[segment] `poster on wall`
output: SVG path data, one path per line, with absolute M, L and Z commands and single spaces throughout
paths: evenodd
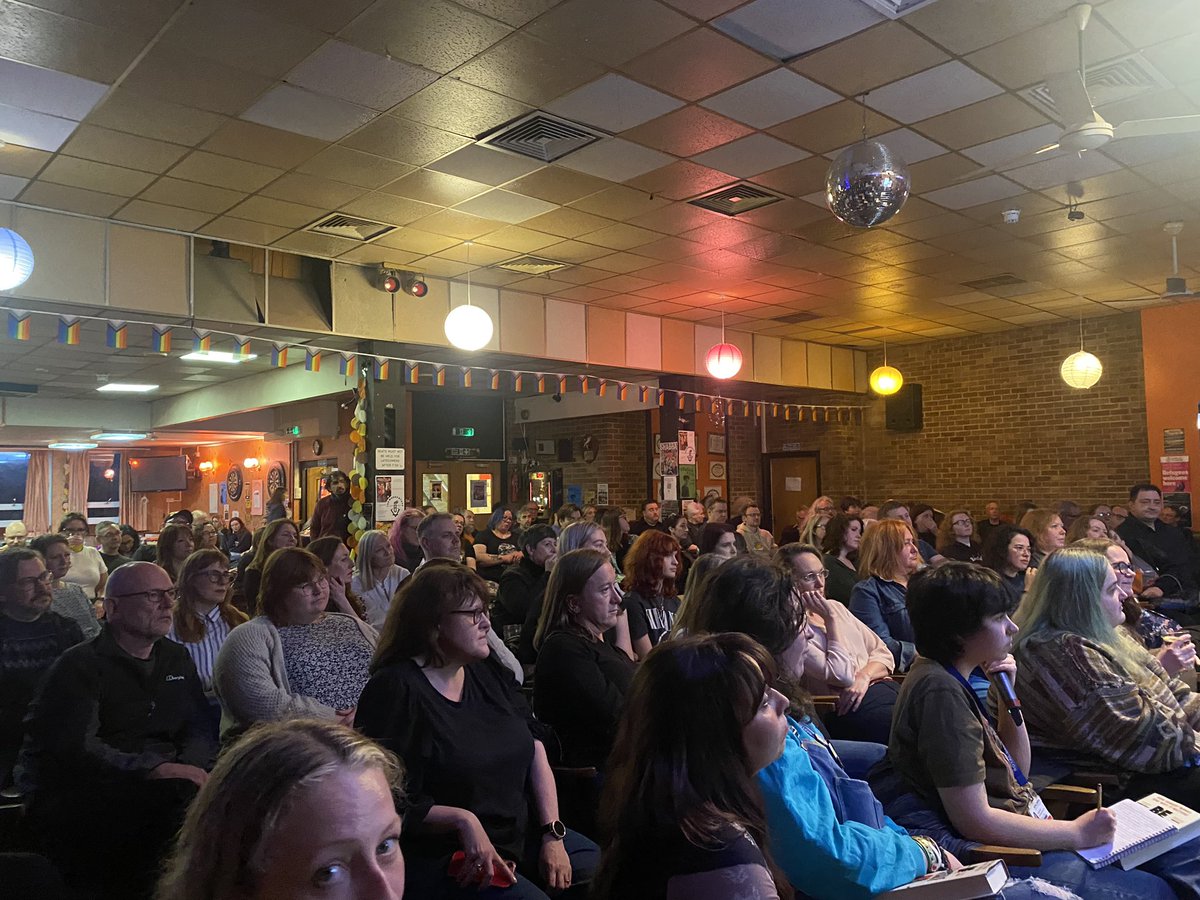
M 599 506 L 607 506 L 609 503 L 609 485 L 606 483 L 598 483 L 596 487 L 596 494 L 595 503 Z
M 468 504 L 468 509 L 473 513 L 490 513 L 492 505 L 492 477 L 490 473 L 480 473 L 476 474 L 468 474 L 466 478 Z
M 432 505 L 440 513 L 448 512 L 449 506 L 449 476 L 445 474 L 423 474 L 422 479 L 422 505 Z
M 218 514 L 220 506 L 218 486 L 215 482 L 208 485 L 208 511 L 213 514 Z
M 263 480 L 256 480 L 252 482 L 251 499 L 251 507 L 250 511 L 252 515 L 262 515 L 264 510 L 263 507 Z
M 1189 456 L 1185 455 L 1160 456 L 1162 475 L 1162 489 L 1164 493 L 1190 493 L 1190 473 Z
M 404 510 L 404 475 L 376 475 L 375 480 L 375 514 L 377 522 L 387 522 L 394 521 Z
M 678 476 L 664 476 L 662 481 L 663 489 L 663 500 L 667 502 L 679 500 L 678 491 Z
M 678 473 L 679 499 L 684 500 L 695 499 L 697 496 L 696 492 L 697 488 L 697 467 L 694 465 L 686 465 L 680 464 Z
M 661 477 L 678 475 L 679 463 L 679 445 L 675 442 L 661 442 L 660 447 L 659 466 L 656 474 Z
M 584 502 L 582 485 L 566 485 L 566 502 L 572 504 L 582 507 Z
M 228 492 L 228 484 L 222 479 L 218 484 L 218 489 L 219 503 L 223 506 L 227 505 L 229 501 Z
M 682 465 L 685 464 L 692 465 L 696 464 L 696 454 L 695 431 L 680 431 L 678 434 L 678 464 Z

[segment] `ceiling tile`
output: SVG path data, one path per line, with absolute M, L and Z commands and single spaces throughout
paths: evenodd
M 923 192 L 924 199 L 952 209 L 961 209 L 1025 193 L 1023 188 L 999 175 L 991 175 L 982 178 L 928 192 Z
M 857 0 L 755 0 L 713 22 L 714 26 L 750 47 L 781 60 L 787 60 L 843 38 L 881 22 L 884 17 Z
M 603 229 L 583 235 L 579 238 L 584 242 L 619 251 L 632 249 L 652 240 L 658 239 L 661 235 L 655 232 L 622 223 L 612 225 Z M 622 290 L 625 288 L 611 288 L 615 290 Z
M 842 97 L 788 69 L 780 68 L 703 101 L 702 105 L 736 120 L 761 128 L 772 126 L 839 101 Z
M 319 46 L 324 38 L 320 32 L 297 23 L 289 16 L 272 15 L 240 0 L 206 0 L 206 2 L 189 5 L 164 34 L 159 45 L 169 51 L 184 51 L 198 55 L 238 70 L 273 79 L 280 77 Z
M 273 246 L 296 253 L 315 256 L 334 257 L 362 247 L 359 242 L 333 236 L 301 232 L 295 232 L 276 241 Z
M 515 33 L 453 72 L 454 77 L 487 90 L 537 106 L 601 75 L 604 68 L 587 58 L 560 47 L 551 45 L 525 33 Z
M 372 4 L 375 0 L 340 0 L 335 4 L 331 4 L 324 0 L 254 0 L 256 5 L 283 15 L 325 34 L 333 34 L 348 24 L 365 9 Z
M 32 111 L 0 104 L 0 140 L 25 147 L 53 152 L 59 149 L 76 128 L 77 122 Z
M 142 192 L 139 198 L 160 204 L 215 213 L 222 213 L 246 197 L 243 193 L 205 185 L 163 177 Z
M 0 173 L 23 177 L 33 177 L 51 157 L 51 153 L 44 151 L 11 144 L 0 146 Z
M 372 220 L 395 225 L 405 225 L 438 211 L 438 207 L 409 199 L 381 193 L 366 193 L 357 198 L 344 202 L 339 209 L 350 215 L 364 217 Z
M 610 73 L 577 89 L 547 105 L 546 110 L 557 115 L 594 126 L 612 132 L 624 131 L 678 109 L 683 105 L 681 101 L 618 74 Z
M 606 271 L 624 274 L 640 270 L 656 264 L 656 260 L 626 252 L 619 252 L 589 261 L 592 267 Z
M 509 34 L 511 29 L 502 23 L 476 14 L 444 0 L 427 0 L 418 4 L 404 0 L 381 0 L 341 31 L 340 37 L 370 51 L 403 59 L 429 70 L 444 74 L 471 59 Z
M 196 150 L 169 171 L 171 177 L 223 187 L 248 193 L 257 191 L 283 173 L 280 169 Z
M 629 182 L 630 187 L 645 191 L 655 197 L 661 196 L 673 200 L 682 200 L 694 197 L 730 183 L 734 180 L 724 172 L 709 168 L 690 161 L 680 160 L 636 178 Z
M 438 258 L 462 262 L 469 262 L 472 268 L 490 266 L 502 261 L 512 258 L 512 254 L 505 250 L 481 244 L 475 240 L 470 242 L 461 242 L 436 254 Z
M 982 166 L 1010 168 L 1012 163 L 1025 159 L 1028 163 L 1052 157 L 1043 155 L 1033 156 L 1035 151 L 1057 141 L 1061 133 L 1060 127 L 1054 123 L 1048 123 L 1034 128 L 981 144 L 963 149 L 962 154 L 976 161 Z M 1054 155 L 1060 151 L 1048 151 Z
M 915 123 L 914 129 L 954 149 L 977 145 L 999 138 L 1046 124 L 1048 120 L 1028 103 L 1018 99 L 1010 94 L 1003 94 Z
M 378 111 L 388 110 L 436 80 L 436 74 L 396 59 L 391 59 L 340 41 L 332 40 L 326 42 L 287 75 L 288 83 Z
M 905 20 L 908 25 L 954 53 L 964 54 L 1063 17 L 1076 0 L 1010 0 L 1003 4 L 980 4 L 970 0 L 942 0 L 905 15 Z
M 319 176 L 368 188 L 377 188 L 412 171 L 412 167 L 395 161 L 335 145 L 322 151 L 297 168 L 298 172 Z
M 500 189 L 494 189 L 468 200 L 459 203 L 455 209 L 485 218 L 516 224 L 557 208 L 554 204 L 534 198 Z
M 462 201 L 478 195 L 488 190 L 488 185 L 451 175 L 426 169 L 419 169 L 381 188 L 383 192 L 441 206 L 452 206 Z
M 959 179 L 978 170 L 977 164 L 961 155 L 950 153 L 914 164 L 909 167 L 912 184 L 916 185 L 922 197 L 928 192 L 957 183 Z
M 791 68 L 848 96 L 855 96 L 891 81 L 908 76 L 946 61 L 948 57 L 944 52 L 897 21 L 887 21 L 807 55 L 791 64 Z M 863 65 L 864 60 L 870 60 L 870 65 Z
M 39 181 L 30 184 L 21 195 L 21 201 L 30 204 L 108 218 L 118 208 L 125 203 L 127 198 L 75 187 Z
M 270 79 L 226 66 L 178 48 L 168 48 L 160 45 L 152 48 L 125 79 L 122 87 L 180 105 L 227 115 L 238 115 L 272 84 Z
M 418 255 L 398 250 L 382 247 L 376 241 L 343 253 L 337 258 L 341 261 L 352 262 L 369 265 L 373 267 L 377 265 L 388 268 L 408 266 L 412 262 L 417 259 Z
M 764 134 L 755 134 L 692 157 L 693 161 L 740 177 L 752 177 L 762 172 L 788 164 L 804 158 L 809 155 L 804 151 Z
M 155 176 L 151 174 L 87 160 L 76 159 L 61 155 L 51 161 L 40 173 L 38 180 L 128 197 L 136 195 L 154 180 Z
M 274 87 L 240 115 L 243 120 L 326 141 L 336 141 L 375 118 L 375 111 L 340 100 L 319 95 L 285 84 Z
M 468 144 L 469 140 L 462 136 L 387 115 L 379 117 L 342 141 L 342 146 L 416 166 L 425 165 Z
M 830 161 L 823 157 L 810 157 L 794 163 L 756 175 L 754 179 L 755 183 L 789 195 L 800 196 L 824 189 Z
M 363 193 L 363 188 L 332 180 L 299 173 L 287 173 L 262 189 L 261 193 L 271 198 L 322 206 L 331 209 L 337 209 L 343 204 Z
M 82 125 L 77 129 L 64 148 L 64 153 L 70 156 L 160 173 L 165 171 L 187 152 L 187 148 L 177 145 L 88 125 Z
M 1074 69 L 1077 65 L 1077 28 L 1071 16 L 1067 15 L 1047 24 L 991 45 L 966 57 L 966 61 L 992 79 L 1010 89 L 1018 89 L 1041 81 L 1052 72 Z M 1127 54 L 1128 46 L 1109 30 L 1100 16 L 1094 16 L 1086 29 L 1085 58 L 1088 65 Z
M 52 70 L 40 68 L 0 58 L 0 83 L 4 83 L 4 100 L 7 105 L 68 119 L 80 121 L 89 113 L 107 90 L 107 85 Z
M 405 127 L 414 130 L 409 122 L 417 122 L 441 132 L 451 132 L 466 139 L 473 139 L 509 121 L 531 112 L 533 108 L 518 101 L 452 78 L 443 78 L 402 103 L 391 112 L 405 120 Z
M 553 203 L 566 204 L 605 189 L 610 183 L 600 178 L 550 165 L 515 180 L 507 184 L 507 189 L 548 201 Z
M 236 242 L 258 245 L 268 245 L 289 232 L 288 228 L 231 217 L 220 217 L 206 224 L 202 230 L 203 234 Z
M 150 226 L 191 232 L 197 229 L 212 218 L 211 213 L 172 207 L 140 200 L 132 200 L 119 210 L 114 217 L 119 220 L 133 222 Z
M 458 4 L 486 16 L 503 22 L 515 28 L 520 27 L 553 7 L 559 0 L 457 0 Z
M 559 242 L 560 237 L 536 231 L 520 226 L 510 226 L 489 233 L 480 237 L 477 242 L 482 245 L 495 247 L 508 251 L 513 254 L 535 252 L 546 246 Z
M 907 128 L 901 128 L 881 134 L 871 136 L 872 140 L 880 141 L 905 162 L 911 164 L 942 155 L 947 152 L 946 148 L 929 140 Z M 835 159 L 843 149 L 829 151 L 828 156 Z
M 1064 155 L 1005 172 L 1007 177 L 1029 188 L 1036 190 L 1058 187 L 1064 185 L 1069 181 L 1091 177 L 1113 171 L 1119 168 L 1119 164 L 1099 153 L 1084 153 L 1082 157 L 1074 155 Z
M 131 29 L 110 28 L 105 24 L 89 22 L 24 3 L 0 3 L 0 57 L 105 83 L 113 83 L 134 59 L 149 35 L 140 35 Z
M 527 228 L 564 237 L 571 238 L 607 227 L 614 224 L 613 220 L 572 208 L 564 207 L 535 217 L 524 224 Z
M 249 198 L 229 211 L 230 216 L 291 228 L 300 228 L 313 222 L 322 216 L 322 210 L 314 207 L 282 201 L 259 196 Z
M 615 68 L 694 27 L 694 22 L 656 0 L 608 0 L 601 4 L 586 0 L 567 0 L 528 25 L 525 31 L 576 54 Z
M 558 165 L 615 182 L 623 182 L 672 162 L 674 158 L 668 155 L 619 138 L 609 138 L 591 144 L 557 161 Z
M 495 186 L 527 174 L 543 166 L 540 162 L 501 152 L 484 146 L 471 144 L 463 147 L 429 165 L 430 169 Z
M 417 229 L 435 234 L 467 240 L 473 240 L 483 235 L 501 228 L 505 223 L 485 219 L 453 210 L 444 210 L 419 220 L 414 224 Z
M 0 199 L 9 200 L 14 200 L 29 183 L 29 179 L 11 175 L 4 174 L 0 174 Z
M 750 134 L 751 128 L 698 106 L 690 105 L 623 132 L 622 137 L 677 156 L 690 156 Z
M 712 213 L 686 203 L 671 203 L 667 205 L 626 219 L 626 223 L 666 234 L 676 234 L 701 225 L 708 221 Z
M 407 251 L 419 254 L 423 256 L 444 250 L 459 243 L 459 239 L 431 233 L 410 227 L 401 227 L 377 239 L 374 243 L 388 248 Z
M 276 168 L 289 169 L 313 157 L 325 146 L 324 142 L 308 137 L 232 118 L 215 131 L 201 146 L 203 150 Z
M 134 93 L 118 87 L 88 116 L 88 124 L 106 127 L 118 131 L 189 146 L 193 146 L 212 134 L 225 120 L 222 116 Z
M 621 68 L 640 81 L 691 101 L 696 101 L 774 68 L 775 62 L 735 41 L 708 28 L 698 28 L 631 61 Z
M 846 146 L 861 138 L 864 125 L 869 136 L 894 129 L 898 123 L 854 101 L 845 100 L 775 126 L 768 130 L 772 135 L 815 153 L 825 153 L 833 149 Z
M 912 123 L 1003 93 L 1002 87 L 955 60 L 873 90 L 864 98 L 867 105 L 901 122 Z

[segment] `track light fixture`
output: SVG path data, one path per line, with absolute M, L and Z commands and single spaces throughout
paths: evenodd
M 389 293 L 394 294 L 402 291 L 407 294 L 419 298 L 426 296 L 428 292 L 428 287 L 423 275 L 411 272 L 402 272 L 386 268 L 381 271 L 381 288 Z

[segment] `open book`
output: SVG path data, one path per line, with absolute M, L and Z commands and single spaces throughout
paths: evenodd
M 1155 857 L 1187 842 L 1200 835 L 1200 814 L 1186 806 L 1155 792 L 1137 801 L 1137 802 L 1173 825 L 1174 829 L 1160 840 L 1137 851 L 1132 852 L 1122 857 L 1118 862 L 1124 870 L 1130 870 Z
M 1003 860 L 995 860 L 963 867 L 954 873 L 944 871 L 922 877 L 885 893 L 876 896 L 880 898 L 899 897 L 914 900 L 967 900 L 991 897 L 999 892 L 1008 880 L 1008 870 Z
M 1169 815 L 1162 814 L 1168 807 L 1179 808 L 1179 804 L 1155 794 L 1140 801 L 1122 800 L 1110 807 L 1116 818 L 1116 832 L 1112 841 L 1104 845 L 1077 851 L 1093 868 L 1101 868 L 1114 862 L 1137 858 L 1138 862 L 1132 863 L 1127 868 L 1155 857 L 1175 845 L 1166 840 L 1180 831 Z M 1200 817 L 1189 809 L 1183 807 L 1191 816 Z

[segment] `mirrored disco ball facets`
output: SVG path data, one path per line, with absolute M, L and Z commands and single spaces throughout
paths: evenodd
M 907 164 L 885 145 L 876 140 L 864 140 L 844 150 L 831 164 L 826 177 L 826 201 L 831 212 L 841 221 L 852 226 L 866 228 L 883 223 L 899 212 L 909 196 L 910 180 Z

